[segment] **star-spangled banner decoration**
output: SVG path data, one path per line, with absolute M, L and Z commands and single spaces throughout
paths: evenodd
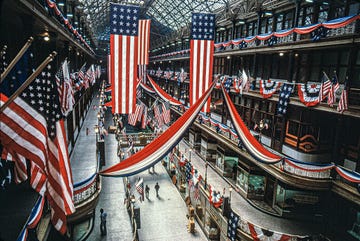
M 211 14 L 197 13 L 193 13 L 192 18 L 192 24 L 191 35 L 192 39 L 197 40 L 214 40 L 215 15 Z
M 111 17 L 110 26 L 110 30 L 111 34 L 124 35 L 133 36 L 137 36 L 138 34 L 138 14 L 139 8 L 134 6 L 127 6 L 115 4 L 111 4 L 110 17 Z
M 231 210 L 230 215 L 229 213 L 228 227 L 227 238 L 228 236 L 229 240 L 234 241 L 236 240 L 236 232 L 239 220 L 239 216 Z
M 290 100 L 290 96 L 294 88 L 294 84 L 284 83 L 281 88 L 279 96 L 278 110 L 278 114 L 285 115 L 286 113 L 288 104 Z

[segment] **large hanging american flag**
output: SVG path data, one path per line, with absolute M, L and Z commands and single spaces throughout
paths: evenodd
M 138 58 L 138 23 L 139 7 L 122 5 L 111 3 L 110 6 L 110 43 L 111 65 L 111 81 L 113 86 L 112 93 L 112 109 L 113 113 L 129 114 L 135 112 L 136 98 L 137 70 Z
M 139 21 L 138 52 L 138 72 L 139 80 L 143 81 L 143 83 L 145 83 L 146 75 L 146 65 L 148 65 L 148 61 L 149 53 L 148 55 L 149 50 L 150 38 L 150 26 L 151 20 L 141 20 Z
M 215 18 L 214 14 L 193 13 L 192 16 L 191 39 L 190 46 L 191 44 L 190 53 L 190 105 L 194 104 L 210 86 L 212 82 L 214 41 Z M 210 112 L 210 97 L 207 102 L 203 108 L 203 112 Z
M 66 140 L 64 124 L 61 113 L 58 94 L 50 65 L 48 65 L 26 89 L 1 113 L 0 124 L 0 129 L 1 143 L 9 152 L 23 156 L 30 160 L 37 168 L 41 169 L 41 173 L 47 177 L 45 194 L 50 204 L 52 214 L 51 219 L 54 226 L 58 231 L 64 234 L 66 230 L 66 216 L 74 212 L 75 210 L 73 202 L 73 185 Z M 6 102 L 5 96 L 1 96 L 1 103 Z M 36 190 L 41 191 L 41 184 Z

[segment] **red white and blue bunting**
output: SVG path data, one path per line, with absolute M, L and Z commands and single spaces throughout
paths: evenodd
M 219 208 L 221 205 L 223 201 L 223 197 L 222 199 L 221 195 L 219 191 L 218 192 L 214 190 L 213 189 L 211 185 L 209 185 L 209 203 L 213 205 L 214 207 Z
M 158 86 L 152 78 L 148 75 L 148 79 L 150 83 L 159 97 L 163 99 L 164 101 L 168 102 L 172 105 L 179 106 L 183 104 L 179 101 L 175 99 L 168 94 Z
M 280 88 L 281 82 L 279 82 L 271 80 L 261 80 L 259 81 L 260 85 L 260 94 L 262 94 L 264 98 L 268 98 L 272 97 L 273 94 Z
M 340 176 L 348 181 L 355 183 L 360 183 L 360 174 L 352 171 L 349 171 L 341 167 L 338 166 L 334 168 Z
M 26 225 L 25 224 L 24 228 L 17 239 L 17 241 L 26 241 L 27 239 L 28 233 L 28 229 L 34 229 L 37 225 L 41 218 L 45 201 L 45 197 L 44 196 L 40 196 L 37 201 L 31 212 L 31 213 Z
M 154 94 L 155 93 L 154 89 L 153 89 L 147 85 L 141 82 L 140 83 L 140 87 L 141 87 L 146 91 L 149 93 Z
M 311 172 L 321 172 L 329 170 L 333 168 L 334 168 L 335 165 L 333 164 L 321 164 L 307 163 L 294 160 L 291 160 L 287 158 L 285 160 L 286 164 L 298 169 Z
M 300 101 L 305 105 L 309 107 L 315 106 L 319 104 L 320 102 L 320 98 L 319 94 L 321 89 L 321 84 L 311 84 L 305 83 L 307 84 L 298 84 L 298 93 Z
M 343 27 L 350 24 L 356 20 L 360 19 L 360 15 L 353 15 L 336 19 L 330 20 L 326 22 L 303 26 L 289 29 L 281 30 L 274 32 L 261 34 L 256 36 L 249 36 L 244 38 L 240 38 L 223 42 L 213 44 L 215 48 L 220 48 L 227 47 L 232 44 L 234 46 L 241 45 L 241 48 L 247 46 L 243 43 L 249 43 L 255 41 L 256 39 L 265 41 L 275 37 L 279 38 L 288 36 L 293 33 L 302 34 L 307 34 L 312 32 L 320 28 L 334 29 Z M 175 55 L 187 53 L 190 50 L 185 50 L 179 51 L 158 55 L 151 58 L 156 59 L 167 57 L 175 56 Z
M 269 151 L 252 135 L 247 127 L 239 115 L 229 95 L 225 90 L 222 85 L 222 90 L 225 101 L 227 105 L 232 122 L 237 133 L 239 138 L 253 158 L 261 162 L 269 164 L 274 164 L 281 161 L 281 157 Z
M 264 233 L 264 230 L 259 227 L 255 226 L 249 222 L 248 224 L 250 233 L 254 241 L 286 241 L 290 240 L 291 237 L 285 234 L 278 233 L 267 230 Z
M 82 36 L 72 25 L 67 18 L 65 18 L 57 6 L 56 2 L 55 2 L 51 0 L 46 0 L 47 6 L 54 10 L 55 13 L 60 19 L 75 36 L 76 37 L 94 54 L 96 54 L 95 53 Z
M 183 135 L 193 122 L 196 118 L 202 107 L 205 103 L 210 95 L 214 85 L 213 84 L 193 106 L 192 106 L 176 121 L 162 134 L 154 141 L 147 145 L 140 151 L 136 153 L 130 157 L 119 163 L 100 172 L 99 174 L 105 176 L 122 177 L 134 175 L 143 171 L 147 169 L 153 165 L 158 162 L 169 153 L 172 149 L 181 139 Z

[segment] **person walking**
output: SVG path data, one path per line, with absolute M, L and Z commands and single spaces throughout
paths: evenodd
M 147 199 L 149 199 L 149 193 L 150 189 L 148 185 L 146 185 L 145 190 L 145 194 Z
M 100 227 L 101 235 L 103 236 L 107 234 L 106 224 L 106 220 L 107 214 L 101 207 L 100 212 Z
M 158 194 L 160 187 L 158 183 L 158 181 L 155 186 L 156 194 L 157 197 L 159 197 L 159 194 Z

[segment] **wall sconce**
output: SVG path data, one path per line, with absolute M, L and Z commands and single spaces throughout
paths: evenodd
M 281 52 L 280 51 L 279 56 L 284 56 L 284 54 L 285 53 Z
M 228 54 L 227 59 L 231 59 L 231 56 L 229 55 Z
M 243 25 L 245 24 L 245 21 L 244 20 L 240 20 L 239 19 L 238 24 Z

